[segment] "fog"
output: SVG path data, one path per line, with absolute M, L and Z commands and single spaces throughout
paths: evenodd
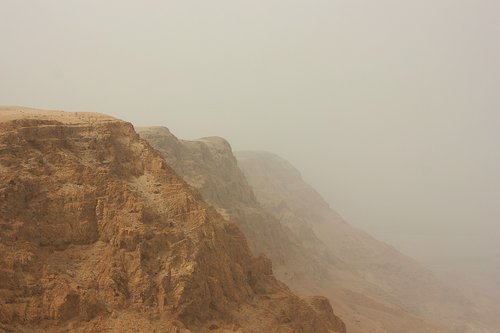
M 230 141 L 234 150 L 265 150 L 274 152 L 290 160 L 344 218 L 436 270 L 469 274 L 492 281 L 500 275 L 500 2 L 492 0 L 350 1 L 189 1 L 42 1 L 2 0 L 0 14 L 0 104 L 77 111 L 92 111 L 110 114 L 138 125 L 166 125 L 178 136 L 186 139 L 212 135 L 222 136 Z

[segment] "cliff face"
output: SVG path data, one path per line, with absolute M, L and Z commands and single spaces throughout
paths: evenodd
M 431 273 L 409 258 L 404 256 L 391 247 L 374 239 L 365 233 L 345 223 L 337 213 L 333 211 L 318 193 L 302 180 L 300 173 L 288 162 L 273 154 L 258 152 L 242 152 L 236 154 L 239 164 L 253 188 L 256 196 L 265 208 L 276 216 L 297 235 L 304 234 L 303 230 L 307 229 L 319 238 L 329 251 L 346 264 L 346 269 L 353 273 L 350 281 L 343 281 L 346 298 L 339 296 L 340 301 L 349 304 L 348 293 L 358 293 L 362 290 L 359 286 L 364 285 L 362 294 L 374 300 L 385 300 L 386 304 L 399 304 L 404 311 L 425 319 L 439 323 L 448 327 L 454 332 L 495 332 L 500 325 L 489 309 L 480 310 L 456 290 L 452 290 L 434 277 Z M 366 308 L 361 311 L 368 314 L 372 320 L 377 318 L 369 313 L 371 307 L 366 299 L 358 298 L 359 305 Z M 379 314 L 385 326 L 393 325 L 398 322 L 390 316 L 385 315 Z M 393 326 L 389 331 L 410 331 Z M 348 323 L 350 314 L 339 312 Z M 352 281 L 360 281 L 357 287 Z
M 302 292 L 309 292 L 314 291 L 314 280 L 325 276 L 326 272 L 320 263 L 315 260 L 310 260 L 313 256 L 302 246 L 302 242 L 286 227 L 281 224 L 273 215 L 263 209 L 257 201 L 254 194 L 243 173 L 239 168 L 230 146 L 224 139 L 216 137 L 206 138 L 195 141 L 179 140 L 164 127 L 152 127 L 148 128 L 138 128 L 137 132 L 162 154 L 169 165 L 190 184 L 198 189 L 205 200 L 215 206 L 220 213 L 237 223 L 249 241 L 249 246 L 255 254 L 265 254 L 272 259 L 273 270 L 281 280 L 288 284 L 293 284 L 295 290 Z
M 442 332 L 447 330 L 425 322 L 416 315 L 403 307 L 398 299 L 373 284 L 369 276 L 361 274 L 351 262 L 351 256 L 358 256 L 370 265 L 377 265 L 378 261 L 372 261 L 363 248 L 375 241 L 370 238 L 355 238 L 351 232 L 338 231 L 335 241 L 344 244 L 350 244 L 348 250 L 331 247 L 328 240 L 323 241 L 318 234 L 305 220 L 312 221 L 319 220 L 325 210 L 330 209 L 313 189 L 297 186 L 297 180 L 290 179 L 290 172 L 300 179 L 300 175 L 291 165 L 280 165 L 283 169 L 271 174 L 263 170 L 258 170 L 266 185 L 277 189 L 267 196 L 256 187 L 257 198 L 263 203 L 270 202 L 264 208 L 257 200 L 245 176 L 240 169 L 228 143 L 220 138 L 205 138 L 194 141 L 179 140 L 165 128 L 159 127 L 137 129 L 138 133 L 160 151 L 170 165 L 189 183 L 198 188 L 205 199 L 216 206 L 221 212 L 237 223 L 245 234 L 254 253 L 264 253 L 272 259 L 274 271 L 278 278 L 299 293 L 327 295 L 334 304 L 335 311 L 346 323 L 349 332 Z M 295 181 L 290 184 L 298 197 L 287 198 L 291 203 L 283 199 L 290 194 L 278 188 L 291 180 Z M 295 209 L 299 210 L 305 214 L 298 216 L 286 207 L 293 203 Z M 390 248 L 381 244 L 378 248 Z
M 161 156 L 137 135 L 130 124 L 99 114 L 47 112 L 16 108 L 3 108 L 0 114 L 0 331 L 13 332 L 191 332 L 216 331 L 241 332 L 344 332 L 343 324 L 334 316 L 328 301 L 320 297 L 301 300 L 274 278 L 269 260 L 264 257 L 252 258 L 244 236 L 234 224 L 224 219 L 214 208 L 203 201 L 200 193 L 178 177 Z

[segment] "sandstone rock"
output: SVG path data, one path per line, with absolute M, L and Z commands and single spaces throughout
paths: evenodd
M 272 259 L 275 274 L 295 291 L 304 294 L 324 294 L 334 303 L 335 313 L 346 321 L 349 332 L 447 332 L 446 328 L 464 321 L 458 317 L 468 305 L 463 306 L 467 301 L 446 288 L 428 272 L 410 259 L 403 256 L 393 249 L 345 223 L 326 203 L 316 191 L 303 182 L 299 172 L 287 162 L 266 153 L 239 153 L 237 162 L 229 144 L 222 138 L 215 137 L 189 141 L 178 139 L 164 127 L 137 128 L 138 133 L 160 151 L 169 164 L 189 183 L 198 188 L 204 198 L 226 216 L 236 222 L 245 234 L 254 253 L 264 253 Z M 439 320 L 443 325 L 430 323 Z M 414 276 L 418 276 L 418 282 L 414 282 Z M 250 180 L 256 195 L 249 185 Z M 440 306 L 450 308 L 444 311 Z M 455 310 L 462 306 L 462 312 Z
M 179 140 L 165 127 L 150 127 L 146 128 L 137 128 L 138 133 L 160 152 L 169 164 L 180 175 L 190 184 L 198 189 L 205 200 L 215 206 L 220 213 L 236 222 L 242 230 L 249 241 L 250 247 L 255 254 L 265 254 L 271 258 L 273 263 L 273 270 L 280 278 L 288 284 L 292 283 L 296 291 L 305 292 L 311 290 L 303 286 L 315 285 L 314 280 L 323 278 L 326 273 L 321 264 L 314 260 L 302 243 L 287 227 L 283 225 L 271 214 L 263 209 L 256 198 L 243 173 L 239 168 L 230 146 L 224 139 L 216 137 L 204 138 L 195 141 Z
M 9 332 L 206 332 L 335 332 L 338 326 L 336 319 L 296 296 L 283 284 L 274 278 L 269 259 L 252 257 L 244 236 L 235 224 L 224 219 L 214 208 L 203 201 L 199 192 L 180 179 L 160 155 L 138 136 L 129 123 L 98 114 L 52 112 L 18 108 L 0 109 L 0 277 L 0 329 Z

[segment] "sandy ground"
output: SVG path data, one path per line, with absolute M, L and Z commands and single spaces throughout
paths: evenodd
M 0 122 L 5 122 L 13 120 L 22 119 L 54 120 L 62 123 L 69 124 L 85 123 L 99 121 L 103 121 L 110 120 L 108 121 L 116 120 L 116 118 L 98 113 L 88 112 L 69 112 L 53 110 L 42 110 L 16 106 L 0 106 Z

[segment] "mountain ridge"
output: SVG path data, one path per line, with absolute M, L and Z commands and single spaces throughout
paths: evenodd
M 0 331 L 11 332 L 206 332 L 210 331 L 231 332 L 346 332 L 343 323 L 334 314 L 328 301 L 324 297 L 299 298 L 274 277 L 270 260 L 263 256 L 252 257 L 244 236 L 236 225 L 226 220 L 210 205 L 204 202 L 199 192 L 181 179 L 157 152 L 138 136 L 131 124 L 111 117 L 82 113 L 64 113 L 10 107 L 0 109 L 0 270 Z
M 303 294 L 319 293 L 328 296 L 334 305 L 335 311 L 341 313 L 341 317 L 346 321 L 349 332 L 390 332 L 402 328 L 409 332 L 443 332 L 448 331 L 436 325 L 427 323 L 404 310 L 396 299 L 375 286 L 352 270 L 347 262 L 327 248 L 307 224 L 297 232 L 293 232 L 290 225 L 283 224 L 272 212 L 263 208 L 260 203 L 255 201 L 255 195 L 245 176 L 241 171 L 229 144 L 225 140 L 217 139 L 220 144 L 196 140 L 179 140 L 165 128 L 153 128 L 137 128 L 138 133 L 155 147 L 186 181 L 199 189 L 205 199 L 214 205 L 242 228 L 254 253 L 264 253 L 272 259 L 274 270 L 278 277 L 298 293 Z M 382 320 L 388 323 L 400 323 L 386 328 L 374 319 L 388 317 Z M 352 288 L 343 288 L 342 284 L 355 284 Z M 385 294 L 382 298 L 379 293 Z M 241 197 L 241 193 L 247 194 Z
M 305 182 L 291 163 L 273 153 L 237 152 L 236 156 L 240 165 L 253 189 L 256 196 L 263 206 L 277 216 L 281 222 L 291 227 L 297 233 L 301 232 L 296 226 L 309 227 L 330 250 L 346 262 L 366 281 L 374 285 L 382 292 L 395 298 L 403 309 L 418 316 L 445 326 L 456 332 L 493 332 L 500 324 L 493 314 L 486 308 L 478 309 L 477 305 L 467 298 L 457 289 L 450 288 L 435 277 L 433 273 L 414 260 L 405 256 L 392 247 L 375 239 L 365 232 L 346 223 L 339 214 L 332 210 L 318 192 Z

